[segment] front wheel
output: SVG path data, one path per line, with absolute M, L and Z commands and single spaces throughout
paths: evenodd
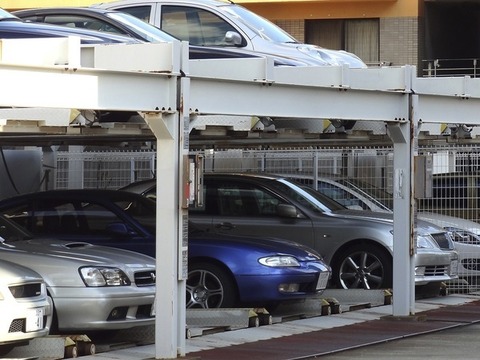
M 188 277 L 186 287 L 187 292 L 186 297 L 186 308 L 220 308 L 235 307 L 237 300 L 237 296 L 236 287 L 230 275 L 223 269 L 217 265 L 205 263 L 192 264 L 189 268 Z
M 355 245 L 344 250 L 335 263 L 333 269 L 333 275 L 332 280 L 338 288 L 351 289 L 361 288 L 366 289 L 383 289 L 392 287 L 392 279 L 393 265 L 391 255 L 385 250 L 375 245 L 368 244 L 364 245 Z

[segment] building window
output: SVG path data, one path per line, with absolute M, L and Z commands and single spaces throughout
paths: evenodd
M 379 62 L 379 20 L 375 19 L 345 20 L 340 19 L 336 20 L 307 20 L 305 25 L 306 29 L 305 40 L 306 43 L 318 45 L 327 48 L 337 50 L 345 50 L 353 53 L 360 57 L 366 64 L 374 64 Z

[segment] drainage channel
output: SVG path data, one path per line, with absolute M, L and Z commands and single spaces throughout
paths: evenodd
M 188 309 L 186 313 L 186 339 L 219 332 L 274 324 L 312 317 L 323 316 L 361 309 L 391 304 L 392 294 L 386 290 L 365 290 L 359 289 L 345 290 L 327 289 L 318 297 L 310 298 L 300 302 L 279 305 L 274 311 L 270 312 L 262 308 L 193 309 Z M 16 347 L 8 355 L 8 359 L 51 360 L 73 358 L 137 346 L 155 343 L 155 325 L 117 331 L 107 337 L 103 336 L 69 335 L 51 335 L 31 340 L 28 345 Z

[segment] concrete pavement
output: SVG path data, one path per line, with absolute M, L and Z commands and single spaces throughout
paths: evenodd
M 392 305 L 386 305 L 346 312 L 339 314 L 301 319 L 253 328 L 248 328 L 195 337 L 186 341 L 186 358 L 206 360 L 236 360 L 249 359 L 276 360 L 311 359 L 321 357 L 325 359 L 349 359 L 357 357 L 364 359 L 390 359 L 394 358 L 415 359 L 424 359 L 433 355 L 438 359 L 450 359 L 459 356 L 463 359 L 480 358 L 480 346 L 475 338 L 477 332 L 480 328 L 480 298 L 473 295 L 448 295 L 428 299 L 416 300 L 416 316 L 400 319 L 391 318 Z M 82 360 L 134 360 L 155 359 L 155 347 L 153 344 L 117 350 L 81 357 Z

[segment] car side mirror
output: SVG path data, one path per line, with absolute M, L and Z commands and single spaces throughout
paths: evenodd
M 278 204 L 277 207 L 277 213 L 280 217 L 293 218 L 297 218 L 298 216 L 297 210 L 295 206 L 288 204 Z
M 238 33 L 234 31 L 227 31 L 225 35 L 225 42 L 230 45 L 240 46 L 242 43 L 242 39 L 239 33 Z

